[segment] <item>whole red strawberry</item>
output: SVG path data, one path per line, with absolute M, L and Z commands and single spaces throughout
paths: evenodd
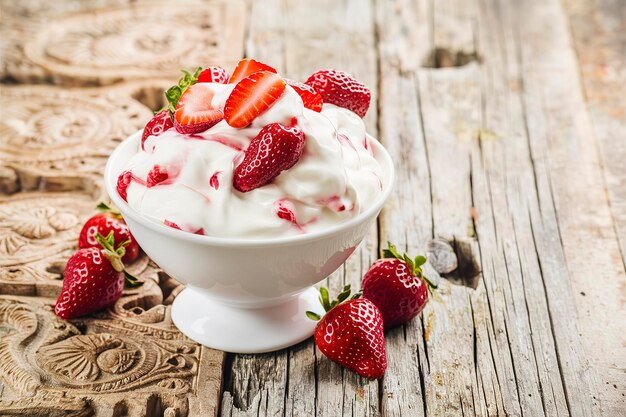
M 330 70 L 319 70 L 312 74 L 305 82 L 321 95 L 324 103 L 330 103 L 350 110 L 361 117 L 364 117 L 369 107 L 371 96 L 370 90 L 363 84 L 359 82 L 347 74 L 341 71 L 329 69 Z
M 54 308 L 56 315 L 63 319 L 70 319 L 94 312 L 110 305 L 120 298 L 124 288 L 125 276 L 131 286 L 140 285 L 135 278 L 126 273 L 121 259 L 125 254 L 124 243 L 116 246 L 112 232 L 105 238 L 98 234 L 96 238 L 101 245 L 100 249 L 93 247 L 78 250 L 67 262 L 64 273 L 63 286 Z
M 92 216 L 84 225 L 79 235 L 78 246 L 80 249 L 84 249 L 93 247 L 98 248 L 102 248 L 96 237 L 99 234 L 106 237 L 109 233 L 113 233 L 115 242 L 129 242 L 125 245 L 125 254 L 122 259 L 123 262 L 129 263 L 135 260 L 139 255 L 139 247 L 120 213 L 113 210 L 102 202 L 98 207 L 101 213 Z
M 406 322 L 412 319 L 422 311 L 429 299 L 429 290 L 436 287 L 423 275 L 421 266 L 426 262 L 426 258 L 421 256 L 411 259 L 406 254 L 400 255 L 394 246 L 388 243 L 389 248 L 383 251 L 384 258 L 375 262 L 364 276 L 362 282 L 363 297 L 372 301 L 379 309 L 383 317 L 385 328 L 389 328 Z
M 375 379 L 383 376 L 387 365 L 382 316 L 378 309 L 370 300 L 356 296 L 343 303 L 350 296 L 350 288 L 348 284 L 336 299 L 331 303 L 328 298 L 328 293 L 324 287 L 320 289 L 320 299 L 327 313 L 321 319 L 315 328 L 314 337 L 315 343 L 322 353 L 330 359 L 366 378 Z M 320 320 L 319 315 L 307 311 L 307 317 Z
M 173 123 L 168 110 L 164 110 L 154 115 L 154 116 L 146 125 L 144 128 L 141 140 L 141 148 L 144 149 L 144 143 L 148 137 L 153 136 L 159 136 L 159 135 L 173 127 Z
M 253 138 L 245 152 L 245 156 L 242 162 L 235 168 L 233 180 L 234 187 L 239 191 L 246 192 L 267 184 L 284 170 L 291 168 L 299 159 L 303 152 L 305 141 L 304 132 L 298 126 L 287 126 L 277 123 L 273 123 L 264 127 L 257 136 Z

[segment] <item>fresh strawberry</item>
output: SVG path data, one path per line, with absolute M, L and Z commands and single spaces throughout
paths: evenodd
M 136 286 L 141 284 L 133 277 L 125 272 L 121 259 L 125 254 L 124 243 L 115 246 L 114 233 L 112 232 L 105 238 L 97 233 L 96 237 L 101 246 L 100 248 L 92 247 L 78 250 L 67 262 L 64 273 L 63 286 L 54 308 L 56 315 L 63 319 L 70 319 L 94 312 L 110 305 L 120 298 L 124 288 L 125 276 L 129 285 Z
M 306 313 L 309 318 L 316 320 L 320 320 L 314 331 L 314 340 L 320 351 L 330 359 L 364 377 L 372 379 L 381 378 L 386 370 L 386 355 L 382 315 L 376 306 L 369 300 L 356 295 L 349 300 L 344 302 L 350 295 L 350 287 L 348 284 L 333 302 L 329 302 L 328 291 L 324 288 L 320 288 L 320 300 L 326 312 L 321 319 L 316 313 L 310 312 Z
M 163 110 L 158 113 L 148 122 L 144 128 L 141 140 L 141 148 L 144 149 L 144 143 L 149 136 L 159 136 L 159 135 L 173 127 L 173 123 L 168 110 Z
M 223 119 L 224 116 L 220 110 L 213 107 L 211 103 L 214 93 L 212 89 L 204 83 L 190 85 L 182 95 L 179 100 L 174 115 L 175 121 L 174 125 L 177 131 L 184 134 L 199 133 L 208 129 Z
M 218 66 L 212 66 L 205 69 L 199 74 L 197 82 L 210 82 L 215 83 L 226 84 L 229 78 L 226 70 Z
M 243 192 L 250 191 L 268 183 L 283 171 L 290 168 L 298 161 L 304 150 L 305 138 L 303 131 L 297 126 L 287 126 L 277 123 L 273 123 L 264 127 L 255 138 L 253 138 L 245 152 L 245 156 L 242 162 L 235 168 L 233 182 L 236 189 Z
M 413 259 L 409 258 L 406 254 L 400 255 L 394 246 L 388 243 L 388 248 L 383 253 L 385 259 L 381 259 L 375 262 L 364 276 L 362 282 L 363 297 L 372 301 L 379 309 L 383 317 L 385 328 L 389 328 L 406 322 L 412 319 L 422 311 L 429 299 L 429 289 L 436 288 L 423 274 L 421 266 L 426 262 L 426 257 L 418 256 Z
M 261 62 L 257 61 L 253 59 L 241 59 L 238 63 L 233 73 L 227 83 L 236 83 L 254 73 L 260 71 L 265 71 L 273 73 L 277 73 L 277 71 L 272 67 Z
M 121 173 L 118 178 L 116 188 L 118 193 L 123 200 L 127 202 L 127 190 L 132 180 L 132 172 L 127 170 Z
M 369 107 L 371 96 L 370 90 L 364 85 L 342 71 L 334 70 L 319 70 L 312 74 L 304 83 L 314 88 L 321 96 L 324 103 L 330 103 L 348 109 L 352 111 L 361 117 L 364 117 Z
M 238 82 L 227 99 L 224 108 L 224 117 L 226 121 L 230 126 L 238 128 L 243 128 L 249 125 L 254 119 L 273 105 L 283 93 L 286 85 L 284 80 L 275 73 L 264 71 L 254 73 Z
M 112 209 L 102 202 L 97 208 L 102 212 L 91 217 L 84 225 L 79 235 L 78 246 L 81 250 L 92 247 L 101 248 L 96 238 L 97 234 L 105 236 L 112 232 L 115 242 L 128 242 L 125 246 L 125 253 L 122 259 L 123 262 L 129 263 L 135 260 L 139 255 L 139 247 L 120 213 Z
M 300 82 L 288 79 L 285 79 L 285 82 L 295 90 L 300 96 L 303 101 L 305 107 L 309 109 L 317 112 L 321 112 L 323 104 L 323 100 L 321 95 L 312 87 L 306 84 L 300 83 Z

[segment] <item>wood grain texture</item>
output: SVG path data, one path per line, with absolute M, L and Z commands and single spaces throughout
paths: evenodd
M 589 342 L 590 359 L 598 372 L 598 382 L 602 387 L 599 398 L 606 413 L 620 414 L 626 407 L 626 325 L 623 320 L 615 320 L 615 317 L 626 317 L 626 289 L 623 266 L 620 268 L 619 256 L 623 265 L 626 265 L 626 162 L 626 76 L 626 6 L 625 2 L 607 0 L 595 2 L 571 1 L 564 2 L 567 14 L 570 19 L 570 29 L 578 60 L 586 107 L 589 119 L 584 118 L 587 140 L 594 139 L 590 146 L 596 145 L 597 153 L 591 151 L 589 164 L 595 182 L 601 182 L 598 168 L 601 167 L 612 220 L 604 222 L 601 227 L 595 228 L 593 244 L 601 246 L 604 257 L 597 260 L 603 263 L 603 279 L 590 286 L 581 272 L 576 288 L 583 317 L 582 333 Z M 614 228 L 619 242 L 619 250 L 613 243 L 611 228 Z M 577 249 L 571 247 L 571 257 L 575 256 L 574 252 L 591 248 L 591 242 L 587 242 L 589 246 Z M 593 208 L 593 213 L 607 213 L 603 203 L 599 209 Z M 591 207 L 594 196 L 586 196 Z
M 69 2 L 66 13 L 58 14 L 58 8 L 41 6 L 39 2 L 6 8 L 9 14 L 2 27 L 1 33 L 5 47 L 0 72 L 0 77 L 21 82 L 52 82 L 71 86 L 106 85 L 125 80 L 156 78 L 174 79 L 182 68 L 195 68 L 210 63 L 230 67 L 236 63 L 242 52 L 245 17 L 244 4 L 240 1 L 203 2 L 188 0 L 182 3 L 160 2 L 133 2 L 120 6 L 97 8 L 80 6 L 78 11 L 70 14 Z M 31 19 L 23 20 L 22 15 L 33 15 Z
M 275 65 L 282 74 L 294 79 L 304 81 L 314 71 L 321 68 L 336 68 L 350 72 L 373 88 L 372 104 L 376 102 L 377 77 L 373 9 L 370 3 L 359 1 L 336 2 L 332 1 L 312 2 L 290 1 L 256 1 L 250 3 L 250 25 L 245 54 Z M 378 383 L 361 378 L 330 361 L 314 348 L 314 343 L 310 340 L 293 348 L 266 355 L 233 355 L 230 380 L 225 382 L 222 409 L 223 416 L 264 416 L 275 415 L 304 416 L 349 415 L 362 416 L 379 415 Z M 378 247 L 375 229 L 344 266 L 324 283 L 332 293 L 337 293 L 344 284 L 350 283 L 360 289 L 360 278 L 377 255 Z M 376 106 L 372 105 L 366 117 L 367 130 L 376 136 Z M 320 16 L 319 9 L 327 10 Z

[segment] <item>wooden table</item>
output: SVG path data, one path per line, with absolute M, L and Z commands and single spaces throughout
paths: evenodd
M 1 62 L 0 187 L 0 415 L 59 416 L 275 416 L 622 416 L 626 409 L 626 103 L 626 4 L 621 0 L 371 0 L 317 1 L 271 0 L 197 4 L 70 0 L 62 2 L 1 2 Z M 216 63 L 230 67 L 243 54 L 271 63 L 290 78 L 303 80 L 315 69 L 333 67 L 348 71 L 371 87 L 374 101 L 365 119 L 370 133 L 380 138 L 394 158 L 399 182 L 369 239 L 327 283 L 334 291 L 347 282 L 357 285 L 387 239 L 414 254 L 449 247 L 457 257 L 457 269 L 441 278 L 430 264 L 426 273 L 439 281 L 442 302 L 431 302 L 417 320 L 387 332 L 388 369 L 383 380 L 367 381 L 325 359 L 309 340 L 287 350 L 261 355 L 234 355 L 203 348 L 185 338 L 170 324 L 169 305 L 181 287 L 144 256 L 131 267 L 148 282 L 142 289 L 129 292 L 110 310 L 66 324 L 51 312 L 66 259 L 72 254 L 79 229 L 103 194 L 100 175 L 108 153 L 124 137 L 142 127 L 160 100 L 160 93 L 176 76 L 177 68 Z

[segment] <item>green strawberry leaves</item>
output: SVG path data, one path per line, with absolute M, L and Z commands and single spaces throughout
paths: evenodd
M 186 70 L 182 70 L 183 75 L 178 82 L 178 84 L 171 87 L 165 91 L 165 96 L 168 103 L 167 108 L 170 112 L 170 116 L 173 118 L 174 113 L 179 100 L 182 95 L 188 87 L 196 83 L 200 74 L 202 71 L 202 67 L 198 67 L 193 74 Z
M 125 287 L 130 288 L 135 288 L 144 284 L 138 280 L 138 279 L 126 271 L 125 267 L 121 259 L 125 254 L 126 251 L 125 246 L 130 245 L 130 240 L 123 241 L 116 246 L 115 245 L 113 230 L 105 237 L 98 233 L 95 236 L 98 242 L 102 247 L 102 254 L 110 261 L 113 268 L 114 269 L 119 272 L 123 272 L 125 277 Z
M 424 280 L 428 287 L 429 291 L 433 292 L 438 286 L 424 276 L 422 266 L 427 262 L 427 258 L 423 256 L 419 255 L 414 258 L 410 258 L 406 253 L 402 254 L 399 253 L 394 245 L 387 241 L 388 248 L 383 250 L 383 258 L 395 258 L 400 260 L 406 263 L 410 270 L 412 274 Z
M 320 287 L 319 291 L 320 293 L 319 300 L 325 311 L 326 312 L 331 311 L 330 310 L 348 299 L 352 300 L 358 298 L 362 295 L 360 291 L 356 293 L 350 297 L 351 293 L 351 286 L 352 285 L 348 284 L 343 287 L 342 291 L 338 294 L 337 298 L 331 301 L 329 297 L 329 291 L 324 287 Z M 308 318 L 315 321 L 319 321 L 322 317 L 320 315 L 311 311 L 307 311 L 306 314 Z
M 122 218 L 121 213 L 116 209 L 110 206 L 103 202 L 100 202 L 97 206 L 96 208 L 102 213 L 110 213 L 118 218 Z

